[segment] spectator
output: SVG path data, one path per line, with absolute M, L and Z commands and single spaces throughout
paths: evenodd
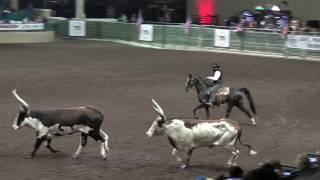
M 311 162 L 310 162 L 307 154 L 305 153 L 301 154 L 299 154 L 296 159 L 296 166 L 297 166 L 299 170 L 304 171 L 302 170 L 307 170 L 311 168 Z
M 292 20 L 290 23 L 290 30 L 293 31 L 299 31 L 300 29 L 300 22 L 297 20 Z
M 280 180 L 280 176 L 275 172 L 275 170 L 274 166 L 270 163 L 265 163 L 260 167 L 256 169 L 250 171 L 244 176 L 243 180 Z
M 135 23 L 137 19 L 135 14 L 132 14 L 130 18 L 130 22 L 133 23 Z
M 226 175 L 222 174 L 218 176 L 213 180 L 225 180 L 225 176 Z
M 128 19 L 126 15 L 124 14 L 122 14 L 119 19 L 120 22 L 124 22 L 127 23 L 128 21 Z
M 241 167 L 237 166 L 233 166 L 228 169 L 228 176 L 226 176 L 223 174 L 220 175 L 215 178 L 215 180 L 242 180 L 244 172 Z
M 283 174 L 283 168 L 280 161 L 278 160 L 271 160 L 270 163 L 274 168 L 274 171 L 280 176 L 284 175 Z
M 234 166 L 230 167 L 228 171 L 229 177 L 225 179 L 230 180 L 239 180 L 243 178 L 243 176 L 244 172 L 242 168 L 238 166 Z

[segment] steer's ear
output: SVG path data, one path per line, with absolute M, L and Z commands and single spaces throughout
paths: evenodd
M 192 74 L 189 74 L 188 77 L 191 78 L 192 78 Z

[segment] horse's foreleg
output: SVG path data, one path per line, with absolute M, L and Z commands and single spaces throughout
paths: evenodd
M 198 118 L 196 115 L 196 111 L 199 109 L 206 107 L 206 105 L 205 104 L 201 104 L 199 105 L 195 108 L 193 110 L 193 115 L 195 119 L 199 119 Z
M 231 116 L 231 111 L 233 107 L 233 105 L 232 104 L 228 104 L 227 109 L 225 116 L 225 118 L 229 118 L 230 114 Z
M 196 112 L 199 108 L 200 110 L 200 105 L 197 106 L 197 107 L 193 109 L 193 115 L 195 119 L 198 119 L 197 115 L 196 117 Z
M 210 111 L 209 106 L 207 106 L 205 108 L 207 120 L 208 119 L 210 118 Z

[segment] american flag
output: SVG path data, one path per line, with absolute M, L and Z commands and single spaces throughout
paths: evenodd
M 140 9 L 138 13 L 137 19 L 136 22 L 137 29 L 140 33 L 140 29 L 141 25 L 143 22 L 142 10 Z
M 282 32 L 280 33 L 282 33 L 282 37 L 285 38 L 287 37 L 289 30 L 289 26 L 288 28 L 289 24 L 289 20 L 287 16 L 282 16 L 280 20 L 280 28 Z
M 282 38 L 286 39 L 288 35 L 289 31 L 289 27 L 287 26 L 286 26 L 282 28 Z
M 185 30 L 183 31 L 187 34 L 189 34 L 191 29 L 192 21 L 193 20 L 189 17 L 188 16 L 184 25 Z

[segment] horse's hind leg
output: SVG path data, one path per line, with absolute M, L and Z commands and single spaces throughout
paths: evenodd
M 248 116 L 251 120 L 253 125 L 256 125 L 255 119 L 254 119 L 248 110 L 244 107 L 242 103 L 236 106 L 238 107 L 238 108 Z

